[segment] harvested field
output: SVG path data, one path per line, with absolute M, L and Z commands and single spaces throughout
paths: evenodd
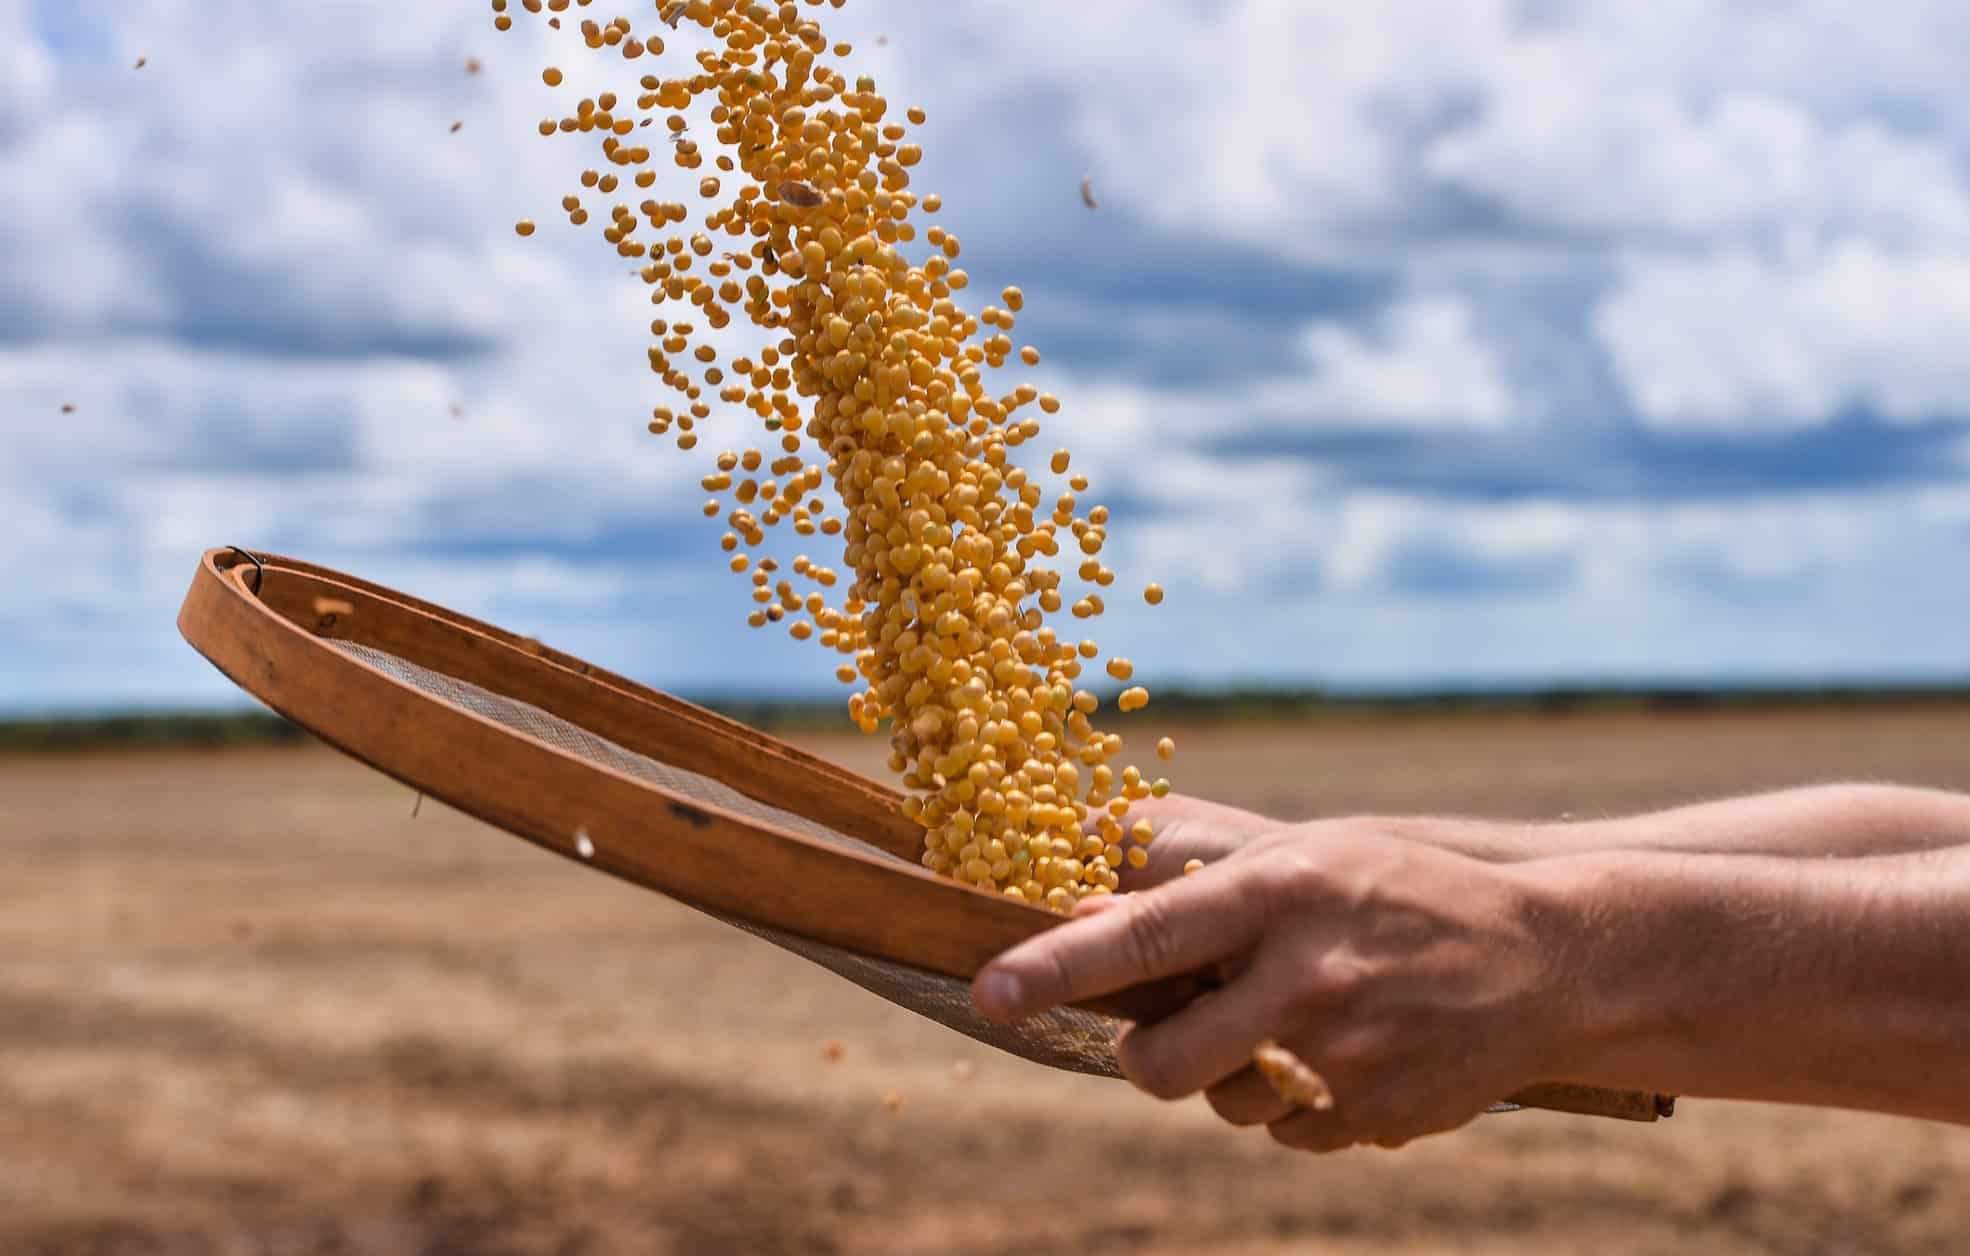
M 1215 1124 L 1201 1102 L 1163 1107 L 1115 1083 L 1057 1075 L 980 1048 L 759 942 L 426 803 L 414 820 L 409 791 L 330 752 L 310 749 L 0 758 L 0 1253 L 197 1253 L 1194 1252 L 1951 1252 L 1970 1231 L 1970 1131 L 1859 1115 L 1695 1102 L 1656 1128 L 1529 1113 L 1495 1118 L 1405 1151 L 1307 1159 Z M 1936 708 L 1349 719 L 1290 726 L 1177 727 L 1179 788 L 1291 817 L 1369 809 L 1553 816 L 1623 810 L 1806 780 L 1871 777 L 1970 788 L 1970 709 Z M 842 736 L 808 743 L 867 771 L 878 766 L 877 742 Z

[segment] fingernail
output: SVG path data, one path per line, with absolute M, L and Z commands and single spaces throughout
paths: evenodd
M 983 1011 L 990 1015 L 1008 1019 L 1020 1005 L 1023 997 L 1022 984 L 1016 976 L 1002 970 L 994 970 L 983 975 L 978 984 L 977 1001 Z

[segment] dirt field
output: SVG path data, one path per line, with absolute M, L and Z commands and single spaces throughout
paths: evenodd
M 1696 1102 L 1655 1128 L 1532 1113 L 1501 1116 L 1406 1151 L 1308 1159 L 1214 1124 L 1201 1102 L 1162 1107 L 1115 1083 L 1059 1075 L 989 1052 L 750 938 L 427 804 L 414 821 L 408 791 L 323 750 L 0 761 L 0 1254 L 202 1253 L 1189 1252 L 1962 1252 L 1970 1241 L 1970 1131 L 1843 1114 Z M 1374 809 L 1549 815 L 1615 810 L 1810 779 L 1869 777 L 1970 787 L 1970 709 L 1730 715 L 1418 720 L 1178 731 L 1182 789 L 1292 816 Z M 843 738 L 818 748 L 868 769 L 874 746 Z

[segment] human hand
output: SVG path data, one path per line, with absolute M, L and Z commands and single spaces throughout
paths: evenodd
M 1236 1126 L 1266 1125 L 1278 1142 L 1314 1151 L 1367 1143 L 1389 1146 L 1462 1125 L 1496 1100 L 1553 1071 L 1569 1032 L 1557 966 L 1570 927 L 1522 866 L 1486 864 L 1421 842 L 1391 837 L 1376 821 L 1334 822 L 1258 837 L 1197 872 L 1099 906 L 1085 904 L 1075 919 L 1009 951 L 982 970 L 972 990 L 981 1013 L 1001 1022 L 1026 1018 L 1061 1004 L 1123 990 L 1154 979 L 1213 969 L 1230 975 L 1226 984 L 1164 1021 L 1130 1027 L 1117 1046 L 1122 1072 L 1141 1090 L 1168 1101 L 1203 1092 L 1218 1115 Z M 1329 1111 L 1293 1110 L 1251 1065 L 1255 1047 L 1275 1039 L 1325 1078 L 1337 1101 Z
M 1131 805 L 1130 818 L 1149 820 L 1156 834 L 1145 868 L 1137 869 L 1125 864 L 1120 871 L 1124 891 L 1145 890 L 1178 876 L 1192 858 L 1210 865 L 1263 837 L 1289 832 L 1322 839 L 1343 839 L 1366 830 L 1388 837 L 1436 847 L 1487 862 L 1516 862 L 1559 855 L 1591 847 L 1596 841 L 1610 846 L 1645 841 L 1628 827 L 1608 822 L 1595 827 L 1589 837 L 1568 832 L 1570 826 L 1511 821 L 1421 816 L 1352 816 L 1285 822 L 1246 810 L 1173 793 L 1162 799 L 1144 798 Z M 1091 818 L 1088 826 L 1091 831 L 1099 818 Z
M 1131 807 L 1129 820 L 1148 819 L 1156 838 L 1147 851 L 1149 862 L 1140 870 L 1125 863 L 1119 870 L 1124 890 L 1130 892 L 1146 889 L 1180 876 L 1186 863 L 1194 858 L 1208 865 L 1230 856 L 1249 842 L 1286 827 L 1284 823 L 1248 810 L 1172 793 L 1163 798 L 1138 799 Z M 1089 823 L 1091 831 L 1096 821 L 1092 817 Z

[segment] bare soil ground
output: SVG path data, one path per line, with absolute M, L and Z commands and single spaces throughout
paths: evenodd
M 746 936 L 427 804 L 414 820 L 408 791 L 331 753 L 313 750 L 0 759 L 0 1254 L 925 1252 L 1592 1252 L 1947 1253 L 1970 1243 L 1970 1130 L 1849 1114 L 1687 1101 L 1674 1121 L 1649 1127 L 1533 1113 L 1496 1117 L 1404 1151 L 1306 1159 L 1215 1124 L 1201 1103 L 1160 1106 L 1115 1083 L 1055 1074 L 985 1050 Z M 1970 788 L 1970 709 L 1412 719 L 1177 730 L 1181 789 L 1294 817 L 1370 809 L 1548 816 L 1617 811 L 1792 781 L 1868 777 Z M 817 738 L 812 745 L 868 771 L 878 762 L 872 742 Z

